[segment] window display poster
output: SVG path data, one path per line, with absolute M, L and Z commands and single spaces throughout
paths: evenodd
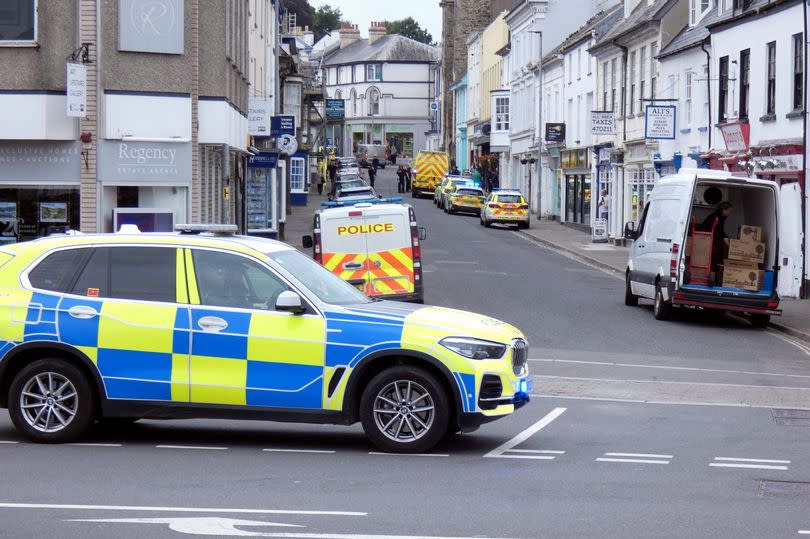
M 43 223 L 65 223 L 68 219 L 68 204 L 64 202 L 41 202 L 39 206 L 39 221 Z
M 0 221 L 11 221 L 16 220 L 17 216 L 17 206 L 16 202 L 0 202 Z
M 250 168 L 248 171 L 247 194 L 247 208 L 248 228 L 251 230 L 264 229 L 269 226 L 270 209 L 269 204 L 270 197 L 268 195 L 269 169 L 261 168 Z

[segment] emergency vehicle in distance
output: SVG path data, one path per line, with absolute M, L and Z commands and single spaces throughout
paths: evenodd
M 360 421 L 370 440 L 383 451 L 424 453 L 449 434 L 472 431 L 482 424 L 509 415 L 529 400 L 528 348 L 523 334 L 515 327 L 488 317 L 452 309 L 371 300 L 293 247 L 271 240 L 230 235 L 226 225 L 181 225 L 183 234 L 124 233 L 51 237 L 0 247 L 0 407 L 7 408 L 15 427 L 29 439 L 47 444 L 80 440 L 96 421 L 102 424 L 147 418 L 192 418 L 253 419 L 349 425 Z M 384 222 L 349 225 L 377 228 Z
M 315 213 L 313 236 L 305 236 L 303 243 L 305 247 L 312 246 L 314 259 L 336 275 L 370 297 L 422 303 L 424 299 L 423 279 L 420 242 L 425 238 L 425 229 L 417 226 L 414 210 L 410 205 L 385 203 L 378 204 L 362 203 L 353 205 L 323 209 Z
M 425 195 L 434 195 L 436 187 L 447 175 L 449 170 L 449 159 L 447 154 L 443 152 L 420 150 L 413 162 L 413 177 L 411 185 L 412 191 L 412 196 L 415 198 Z

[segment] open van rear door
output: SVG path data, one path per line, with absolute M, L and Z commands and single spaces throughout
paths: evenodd
M 799 298 L 802 281 L 802 252 L 803 234 L 801 211 L 801 191 L 798 183 L 789 183 L 781 186 L 779 209 L 779 259 L 778 264 L 780 268 L 778 275 L 777 288 L 778 293 L 781 298 Z

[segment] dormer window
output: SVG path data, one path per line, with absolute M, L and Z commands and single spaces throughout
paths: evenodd
M 690 10 L 689 15 L 690 17 L 689 21 L 691 26 L 697 25 L 710 10 L 712 6 L 712 0 L 690 0 Z

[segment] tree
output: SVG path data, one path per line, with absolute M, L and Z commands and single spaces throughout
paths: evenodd
M 291 12 L 296 14 L 297 16 L 296 24 L 302 28 L 306 26 L 312 27 L 315 11 L 313 7 L 309 4 L 308 0 L 284 0 L 282 6 Z
M 420 26 L 418 22 L 411 17 L 399 20 L 385 22 L 386 31 L 390 34 L 396 34 L 401 35 L 425 44 L 434 45 L 433 39 L 432 35 Z
M 314 13 L 312 19 L 312 29 L 315 34 L 316 41 L 320 39 L 327 33 L 339 29 L 342 17 L 342 11 L 338 8 L 334 8 L 327 4 L 319 7 Z

